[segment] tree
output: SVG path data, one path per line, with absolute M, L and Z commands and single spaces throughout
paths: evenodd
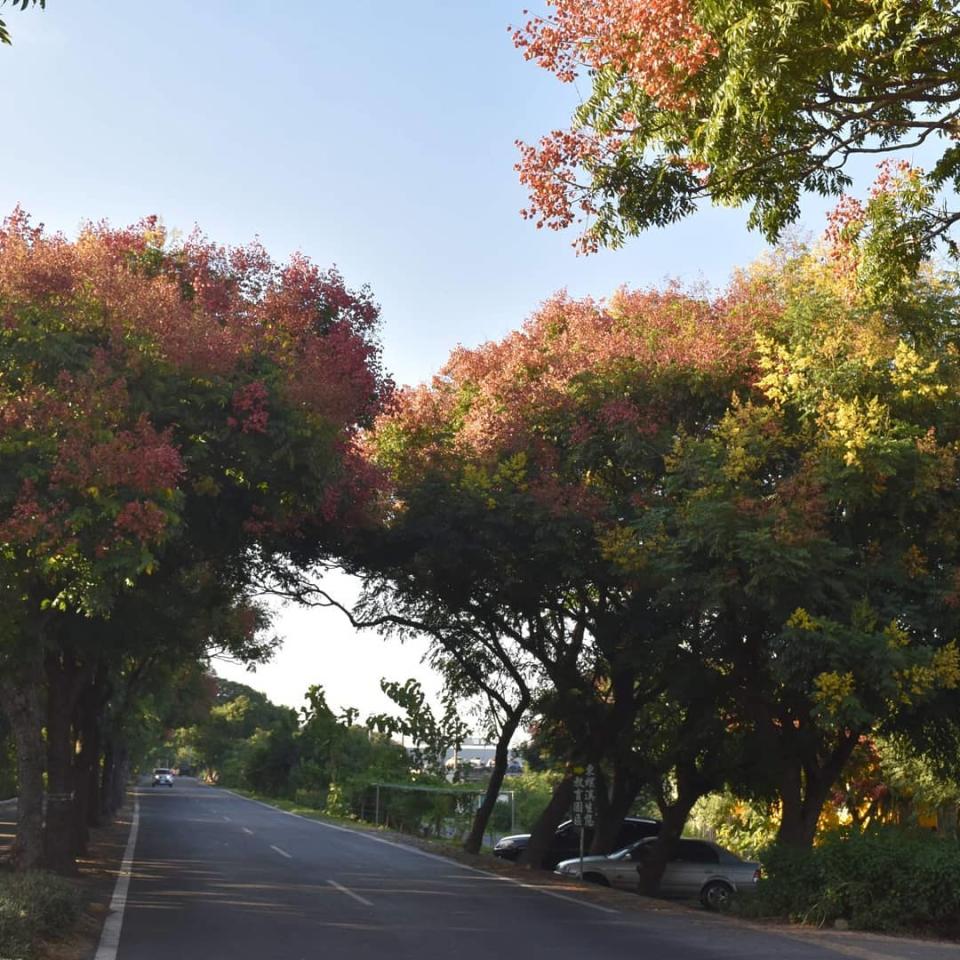
M 443 779 L 446 773 L 445 762 L 448 750 L 458 751 L 470 731 L 459 716 L 455 701 L 448 697 L 443 704 L 444 712 L 438 717 L 428 702 L 420 684 L 414 677 L 404 682 L 381 680 L 381 689 L 404 713 L 399 717 L 383 713 L 372 716 L 367 721 L 368 727 L 382 733 L 410 740 L 414 764 L 422 773 Z
M 658 789 L 665 818 L 662 852 L 699 795 L 727 783 L 781 801 L 781 842 L 809 845 L 825 800 L 862 735 L 878 730 L 915 736 L 948 717 L 960 680 L 956 646 L 957 488 L 956 279 L 927 262 L 923 242 L 901 246 L 889 242 L 900 209 L 924 216 L 929 198 L 911 170 L 887 169 L 868 204 L 841 207 L 821 248 L 784 247 L 713 298 L 666 291 L 618 294 L 608 305 L 559 297 L 503 341 L 455 354 L 431 384 L 402 393 L 371 435 L 371 451 L 392 482 L 385 520 L 406 547 L 385 561 L 402 597 L 420 597 L 496 629 L 536 664 L 539 693 L 532 708 L 560 763 L 592 761 L 612 779 L 606 816 L 614 823 L 641 783 Z M 563 813 L 563 787 L 551 815 Z
M 40 9 L 44 9 L 46 0 L 12 0 L 12 6 L 16 7 L 19 4 L 21 11 L 25 10 L 30 5 L 36 6 L 39 2 Z M 0 19 L 0 43 L 11 44 L 12 42 L 6 25 L 4 21 Z M 5 5 L 9 0 L 0 0 L 0 6 Z
M 197 234 L 172 247 L 154 219 L 124 231 L 89 225 L 75 242 L 42 233 L 18 210 L 0 230 L 0 402 L 0 553 L 4 590 L 13 599 L 0 644 L 5 676 L 14 681 L 0 690 L 26 741 L 18 749 L 28 802 L 37 804 L 39 731 L 46 725 L 48 760 L 65 768 L 47 773 L 62 786 L 54 790 L 52 806 L 70 801 L 69 715 L 98 660 L 78 655 L 77 635 L 84 620 L 106 623 L 123 595 L 147 590 L 165 564 L 229 586 L 235 599 L 254 563 L 302 550 L 329 548 L 345 526 L 361 517 L 373 480 L 356 451 L 356 435 L 389 390 L 375 340 L 377 309 L 367 291 L 349 292 L 336 272 L 323 273 L 299 256 L 280 268 L 256 245 L 228 251 Z M 48 691 L 46 724 L 41 721 L 39 694 Z M 24 834 L 22 848 L 37 848 Z
M 960 151 L 955 143 L 960 113 L 960 32 L 954 0 L 893 0 L 790 3 L 768 0 L 547 0 L 551 13 L 532 17 L 513 36 L 524 55 L 568 83 L 585 71 L 593 90 L 574 114 L 571 128 L 546 135 L 536 146 L 520 143 L 519 174 L 531 197 L 524 215 L 554 230 L 581 223 L 580 250 L 620 245 L 627 236 L 689 216 L 703 198 L 724 206 L 750 206 L 749 224 L 773 241 L 798 217 L 803 192 L 838 196 L 851 185 L 847 164 L 853 157 L 889 154 L 941 142 L 939 157 L 924 181 L 933 190 L 960 184 Z M 960 212 L 942 207 L 933 212 L 926 227 L 929 237 L 945 235 L 960 217 Z
M 550 735 L 557 763 L 592 762 L 609 775 L 597 845 L 609 844 L 653 763 L 653 754 L 637 748 L 636 725 L 643 706 L 666 695 L 664 680 L 681 647 L 677 639 L 678 611 L 655 601 L 671 574 L 669 568 L 645 563 L 645 549 L 632 541 L 631 519 L 649 518 L 651 545 L 656 543 L 661 482 L 678 431 L 706 431 L 724 409 L 731 389 L 749 373 L 754 308 L 768 309 L 764 299 L 749 304 L 738 290 L 713 301 L 674 290 L 617 294 L 609 306 L 559 297 L 545 306 L 521 331 L 474 351 L 458 350 L 432 384 L 404 393 L 376 425 L 370 448 L 392 483 L 385 535 L 368 568 L 379 572 L 372 593 L 386 609 L 413 616 L 418 623 L 454 625 L 450 635 L 502 641 L 504 653 L 486 660 L 502 676 L 512 664 L 536 693 L 531 708 Z M 675 755 L 660 751 L 657 772 L 672 765 Z M 564 814 L 564 786 L 550 816 Z
M 750 772 L 756 790 L 768 775 L 782 807 L 779 840 L 794 845 L 810 845 L 824 804 L 862 736 L 879 731 L 920 738 L 934 717 L 947 715 L 940 702 L 954 702 L 960 680 L 955 593 L 958 513 L 956 448 L 960 419 L 957 403 L 956 278 L 925 265 L 918 271 L 896 262 L 897 248 L 878 248 L 872 232 L 858 219 L 855 228 L 830 231 L 831 246 L 817 250 L 796 249 L 788 260 L 774 259 L 753 274 L 781 309 L 757 340 L 757 378 L 748 393 L 739 393 L 709 436 L 679 438 L 664 488 L 674 505 L 659 562 L 677 564 L 677 589 L 694 590 L 703 600 L 703 613 L 744 685 L 733 721 L 747 738 L 756 737 L 754 753 L 773 761 Z M 895 285 L 864 283 L 880 271 L 894 262 Z M 912 189 L 909 175 L 885 189 Z M 888 204 L 878 195 L 875 211 L 884 215 Z

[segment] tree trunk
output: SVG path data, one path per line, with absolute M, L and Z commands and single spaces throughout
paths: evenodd
M 937 832 L 942 838 L 949 839 L 956 841 L 958 836 L 958 818 L 960 818 L 960 805 L 955 801 L 951 802 L 946 802 L 940 805 L 937 810 Z
M 636 776 L 622 769 L 615 769 L 612 788 L 607 804 L 597 804 L 600 815 L 589 851 L 591 855 L 609 853 L 614 850 L 623 820 L 627 815 L 638 793 L 640 784 Z M 598 790 L 602 788 L 598 777 Z
M 44 761 L 42 694 L 42 677 L 40 667 L 37 663 L 35 668 L 28 676 L 6 677 L 0 681 L 0 700 L 11 725 L 16 749 L 18 792 L 16 837 L 13 849 L 13 860 L 18 870 L 35 869 L 43 864 L 43 810 L 44 794 L 43 783 Z
M 656 895 L 666 866 L 682 833 L 694 804 L 711 789 L 711 784 L 698 772 L 695 763 L 689 762 L 677 765 L 676 774 L 677 798 L 670 803 L 660 802 L 662 824 L 656 841 L 649 845 L 649 851 L 638 869 L 638 886 L 641 893 L 648 896 Z
M 126 789 L 130 774 L 130 765 L 128 748 L 125 740 L 121 736 L 114 744 L 114 755 L 113 776 L 110 788 L 109 801 L 111 815 L 116 814 L 124 805 L 126 798 Z
M 75 818 L 74 828 L 77 854 L 82 855 L 86 852 L 90 827 L 100 823 L 99 794 L 100 724 L 100 712 L 102 705 L 102 685 L 98 679 L 86 687 L 77 705 L 74 720 L 75 737 L 80 742 L 80 749 L 75 758 Z
M 495 753 L 493 769 L 481 804 L 476 813 L 469 833 L 463 845 L 466 852 L 479 853 L 489 820 L 493 812 L 504 778 L 509 758 L 509 744 L 518 727 L 527 706 L 524 702 L 508 715 L 500 732 Z
M 859 738 L 857 734 L 845 732 L 840 738 L 827 760 L 821 763 L 818 758 L 808 757 L 805 762 L 798 757 L 785 763 L 780 776 L 781 823 L 776 838 L 778 844 L 806 849 L 812 846 L 820 816 L 832 788 L 839 777 Z
M 51 652 L 46 659 L 48 701 L 47 706 L 47 766 L 48 784 L 47 811 L 44 834 L 45 863 L 50 869 L 60 872 L 71 872 L 75 869 L 74 852 L 75 848 L 74 767 L 75 744 L 72 735 L 73 692 L 75 665 L 69 655 Z
M 526 848 L 519 859 L 519 863 L 530 868 L 541 869 L 544 855 L 553 841 L 556 828 L 566 815 L 571 805 L 573 796 L 573 776 L 569 773 L 556 787 L 550 800 L 535 824 Z
M 101 818 L 110 818 L 115 811 L 111 809 L 111 792 L 113 780 L 115 773 L 115 761 L 114 738 L 109 732 L 104 738 L 103 761 L 100 779 L 99 800 L 99 812 Z

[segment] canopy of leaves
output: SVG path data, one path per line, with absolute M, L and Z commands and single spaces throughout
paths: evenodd
M 378 312 L 367 291 L 349 292 L 336 272 L 323 273 L 300 256 L 278 267 L 258 245 L 225 250 L 197 234 L 172 247 L 154 219 L 123 231 L 89 224 L 75 242 L 34 228 L 18 210 L 0 231 L 0 561 L 34 583 L 56 607 L 92 612 L 107 609 L 116 593 L 150 570 L 178 540 L 218 557 L 239 557 L 254 549 L 290 551 L 360 517 L 372 479 L 355 450 L 356 430 L 372 416 L 389 389 L 374 338 Z
M 547 0 L 550 12 L 533 17 L 513 34 L 524 55 L 568 83 L 585 72 L 593 90 L 574 115 L 571 129 L 554 131 L 535 145 L 520 144 L 519 175 L 531 194 L 526 216 L 554 230 L 581 223 L 580 249 L 615 246 L 646 228 L 679 220 L 693 212 L 702 197 L 724 206 L 749 206 L 749 223 L 773 240 L 797 217 L 803 192 L 839 196 L 850 184 L 847 162 L 858 155 L 885 154 L 940 143 L 940 154 L 926 181 L 932 190 L 960 184 L 960 152 L 956 145 L 960 100 L 960 29 L 954 0 L 822 0 Z M 943 234 L 960 216 L 960 211 L 940 209 L 927 226 L 932 236 Z
M 910 207 L 914 176 L 908 171 L 890 175 L 856 216 L 839 215 L 824 247 L 785 249 L 738 277 L 720 297 L 680 291 L 620 292 L 607 304 L 557 297 L 505 340 L 456 353 L 431 384 L 403 392 L 369 438 L 371 453 L 395 483 L 387 521 L 405 535 L 394 573 L 399 591 L 431 590 L 452 608 L 488 617 L 527 651 L 549 650 L 539 660 L 550 694 L 538 703 L 561 737 L 584 744 L 604 729 L 603 749 L 613 749 L 612 729 L 600 719 L 627 703 L 627 742 L 655 744 L 659 764 L 673 747 L 637 732 L 646 724 L 691 745 L 763 737 L 769 749 L 732 750 L 725 775 L 760 786 L 776 773 L 776 757 L 791 756 L 814 773 L 840 740 L 879 726 L 919 732 L 929 711 L 960 687 L 956 587 L 960 565 L 960 514 L 956 482 L 960 444 L 957 280 L 933 270 L 918 250 L 883 243 L 891 209 Z M 700 752 L 695 763 L 701 774 L 718 760 Z

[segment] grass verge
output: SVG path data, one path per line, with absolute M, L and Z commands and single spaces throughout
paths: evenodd
M 71 933 L 80 918 L 83 908 L 82 896 L 74 885 L 60 877 L 41 871 L 21 873 L 0 873 L 0 958 L 37 958 L 40 943 L 57 939 Z

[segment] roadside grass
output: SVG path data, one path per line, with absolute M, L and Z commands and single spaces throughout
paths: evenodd
M 80 919 L 84 907 L 80 893 L 75 886 L 63 878 L 41 871 L 32 871 L 20 874 L 11 872 L 0 873 L 0 957 L 28 960 L 39 956 L 41 942 L 60 939 L 70 934 Z
M 468 857 L 460 844 L 455 842 L 405 833 L 383 826 L 379 826 L 360 819 L 336 816 L 290 800 L 263 794 L 243 788 L 231 786 L 224 788 L 236 794 L 306 818 L 328 823 L 332 825 L 346 827 L 359 832 L 374 833 L 398 840 L 421 849 L 429 849 L 441 855 L 453 857 Z M 488 862 L 497 860 L 487 850 L 478 855 Z

